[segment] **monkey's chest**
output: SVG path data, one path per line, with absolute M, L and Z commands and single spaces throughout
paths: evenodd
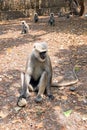
M 33 75 L 32 75 L 34 79 L 34 80 L 38 80 L 41 76 L 44 70 L 42 67 L 38 66 L 39 67 L 35 67 L 33 71 Z

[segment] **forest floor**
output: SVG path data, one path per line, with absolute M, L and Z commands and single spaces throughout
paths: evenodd
M 72 18 L 68 19 L 55 17 L 56 21 L 55 26 L 51 27 L 48 24 L 48 17 L 40 17 L 39 22 L 35 24 L 29 19 L 21 19 L 5 21 L 0 22 L 0 130 L 87 130 L 87 18 Z M 69 79 L 69 80 L 73 79 L 73 67 L 79 80 L 78 83 L 71 86 L 61 87 L 52 87 L 52 92 L 55 97 L 53 101 L 49 101 L 48 97 L 44 97 L 43 103 L 38 104 L 34 101 L 36 94 L 32 92 L 31 95 L 27 100 L 27 105 L 23 108 L 17 107 L 17 101 L 21 87 L 20 86 L 20 73 L 25 70 L 26 59 L 31 52 L 35 42 L 47 41 L 48 45 L 48 52 L 50 56 L 52 64 L 53 70 L 53 82 L 59 81 L 62 78 Z M 20 21 L 25 20 L 30 26 L 30 31 L 27 35 L 21 34 L 21 25 Z

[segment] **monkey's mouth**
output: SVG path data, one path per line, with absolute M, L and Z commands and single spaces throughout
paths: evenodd
M 46 52 L 41 52 L 40 54 L 40 58 L 44 60 L 46 56 Z
M 40 56 L 42 60 L 43 59 L 44 61 L 45 57 L 46 56 Z

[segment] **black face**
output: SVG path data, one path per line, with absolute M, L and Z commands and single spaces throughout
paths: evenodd
M 21 23 L 24 24 L 24 22 Z
M 40 52 L 39 55 L 40 53 L 40 58 L 43 59 L 45 59 L 46 55 L 46 51 L 44 52 Z
M 52 17 L 55 15 L 51 14 L 51 18 Z

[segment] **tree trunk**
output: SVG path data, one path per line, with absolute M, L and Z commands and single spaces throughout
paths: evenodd
M 79 16 L 82 16 L 84 12 L 85 9 L 84 4 L 84 0 L 79 0 L 79 4 L 81 8 L 80 11 Z

